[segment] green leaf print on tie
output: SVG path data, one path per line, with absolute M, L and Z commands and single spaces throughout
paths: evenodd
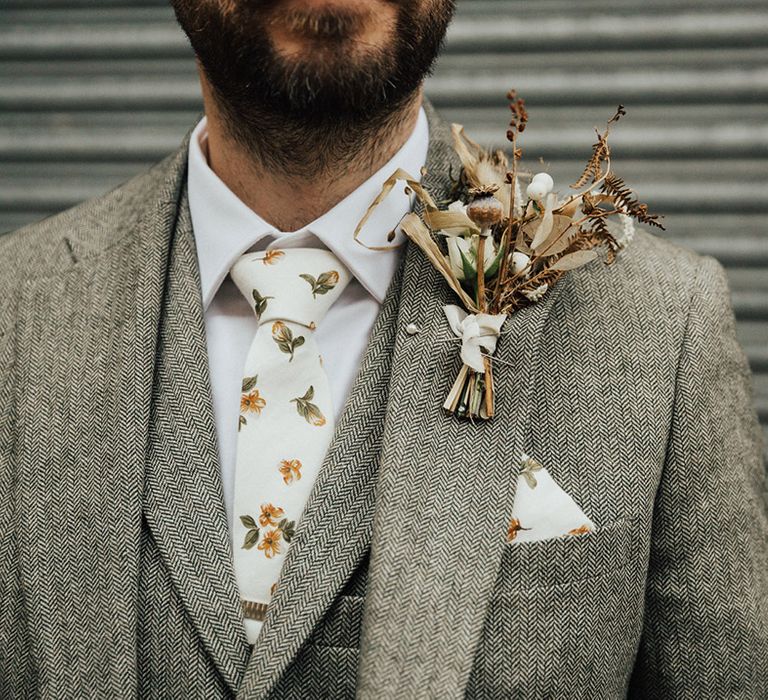
M 318 294 L 324 295 L 335 287 L 339 280 L 339 272 L 332 270 L 322 273 L 316 278 L 308 274 L 300 274 L 299 276 L 307 282 L 312 289 L 312 294 L 315 299 Z
M 306 342 L 304 336 L 297 336 L 295 339 L 290 328 L 280 321 L 276 321 L 272 326 L 272 335 L 273 339 L 277 344 L 279 349 L 286 354 L 290 355 L 289 362 L 293 360 L 295 349 L 303 345 Z
M 271 296 L 264 297 L 260 294 L 257 289 L 253 289 L 252 294 L 254 302 L 254 309 L 258 316 L 262 315 L 266 309 L 268 300 L 275 298 Z
M 249 515 L 241 515 L 240 519 L 244 527 L 248 528 L 242 547 L 244 549 L 250 549 L 255 545 L 258 540 L 259 534 L 259 529 L 253 517 Z
M 314 396 L 314 389 L 311 385 L 303 396 L 289 400 L 296 403 L 297 413 L 305 419 L 310 424 L 316 426 L 321 426 L 325 425 L 326 421 L 325 417 L 317 406 L 311 402 Z

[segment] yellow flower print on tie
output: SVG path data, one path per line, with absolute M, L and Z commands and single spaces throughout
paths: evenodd
M 289 355 L 289 363 L 293 360 L 296 348 L 301 347 L 305 341 L 305 336 L 298 336 L 294 338 L 292 331 L 286 324 L 281 321 L 277 321 L 273 323 L 271 331 L 273 339 L 276 343 L 280 351 Z
M 281 250 L 275 249 L 266 251 L 263 259 L 262 257 L 262 263 L 265 265 L 273 265 L 281 258 L 286 254 Z
M 277 507 L 270 503 L 261 504 L 261 512 L 259 518 L 259 523 L 261 526 L 276 525 L 278 519 L 284 515 L 284 509 Z
M 288 484 L 295 480 L 301 479 L 301 472 L 302 464 L 300 460 L 296 459 L 290 460 L 282 460 L 280 463 L 279 470 L 283 477 L 285 483 Z
M 266 402 L 260 395 L 258 390 L 255 390 L 248 394 L 243 394 L 241 397 L 241 411 L 245 413 L 251 411 L 260 414 L 262 409 L 266 406 Z
M 314 396 L 314 389 L 311 385 L 303 396 L 289 400 L 296 403 L 297 413 L 305 419 L 310 424 L 316 426 L 321 426 L 325 425 L 326 421 L 325 417 L 317 406 L 311 402 Z
M 264 553 L 267 558 L 271 558 L 276 554 L 280 553 L 280 549 L 281 531 L 278 529 L 274 529 L 266 532 L 258 545 L 258 549 L 264 552 Z
M 318 294 L 323 295 L 334 288 L 339 282 L 339 273 L 334 270 L 321 273 L 317 278 L 307 274 L 298 275 L 307 282 L 312 289 L 312 294 L 315 299 Z
M 269 525 L 276 527 L 265 532 L 257 548 L 265 553 L 268 559 L 280 552 L 280 542 L 283 538 L 287 544 L 291 542 L 295 533 L 296 522 L 283 517 L 278 523 L 274 522 L 283 515 L 283 509 L 275 507 L 271 504 L 262 504 L 258 523 L 265 527 Z M 247 529 L 242 547 L 247 550 L 252 549 L 259 539 L 260 531 L 259 526 L 251 515 L 241 515 L 240 519 L 243 526 Z
M 241 406 L 239 419 L 238 430 L 248 423 L 244 414 L 251 412 L 255 413 L 260 416 L 262 409 L 266 408 L 266 401 L 255 387 L 258 380 L 258 375 L 250 377 L 244 377 L 242 384 Z

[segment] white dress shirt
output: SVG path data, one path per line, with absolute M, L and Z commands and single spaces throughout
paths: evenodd
M 340 416 L 356 376 L 373 324 L 399 261 L 401 250 L 373 252 L 353 240 L 354 229 L 386 179 L 399 167 L 418 178 L 425 163 L 429 137 L 426 116 L 422 108 L 413 132 L 398 152 L 377 172 L 327 212 L 297 232 L 280 232 L 242 202 L 208 166 L 206 118 L 202 119 L 193 132 L 189 145 L 188 196 L 199 264 L 213 402 L 225 503 L 231 523 L 242 376 L 246 355 L 258 325 L 253 310 L 227 274 L 239 256 L 248 251 L 295 247 L 324 247 L 330 249 L 351 271 L 353 279 L 319 325 L 315 336 L 330 383 L 336 420 Z M 375 211 L 363 229 L 360 238 L 370 245 L 386 245 L 386 237 L 410 209 L 411 200 L 398 185 Z M 399 233 L 394 243 L 403 240 Z

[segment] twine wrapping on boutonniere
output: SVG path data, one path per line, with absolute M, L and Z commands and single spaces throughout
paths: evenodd
M 514 90 L 507 94 L 512 115 L 506 135 L 511 144 L 510 154 L 502 150 L 487 151 L 467 137 L 461 125 L 452 124 L 453 146 L 462 164 L 448 207 L 441 209 L 420 181 L 400 168 L 389 177 L 353 233 L 357 242 L 372 250 L 389 250 L 396 245 L 368 246 L 358 236 L 372 212 L 400 180 L 424 207 L 420 215 L 411 211 L 401 220 L 399 229 L 419 247 L 454 292 L 462 306 L 447 305 L 443 308 L 450 328 L 461 342 L 462 366 L 443 406 L 456 416 L 488 419 L 494 415 L 493 357 L 504 320 L 517 309 L 540 300 L 563 274 L 598 259 L 600 249 L 606 251 L 605 264 L 612 263 L 617 253 L 630 242 L 634 234 L 634 221 L 664 229 L 660 222 L 611 169 L 608 139 L 611 126 L 627 113 L 621 104 L 602 132 L 598 131 L 590 159 L 578 179 L 569 187 L 577 192 L 560 198 L 552 178 L 546 171 L 533 175 L 520 170 L 521 150 L 517 143 L 529 120 L 525 104 Z M 519 182 L 528 181 L 524 195 Z M 391 231 L 388 242 L 395 238 Z

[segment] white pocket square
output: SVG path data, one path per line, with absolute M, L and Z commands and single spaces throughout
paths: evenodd
M 517 489 L 508 534 L 508 541 L 513 542 L 537 541 L 568 534 L 579 535 L 594 529 L 595 525 L 585 514 L 568 493 L 559 487 L 547 470 L 538 462 L 523 453 L 520 457 L 521 472 L 518 478 Z

